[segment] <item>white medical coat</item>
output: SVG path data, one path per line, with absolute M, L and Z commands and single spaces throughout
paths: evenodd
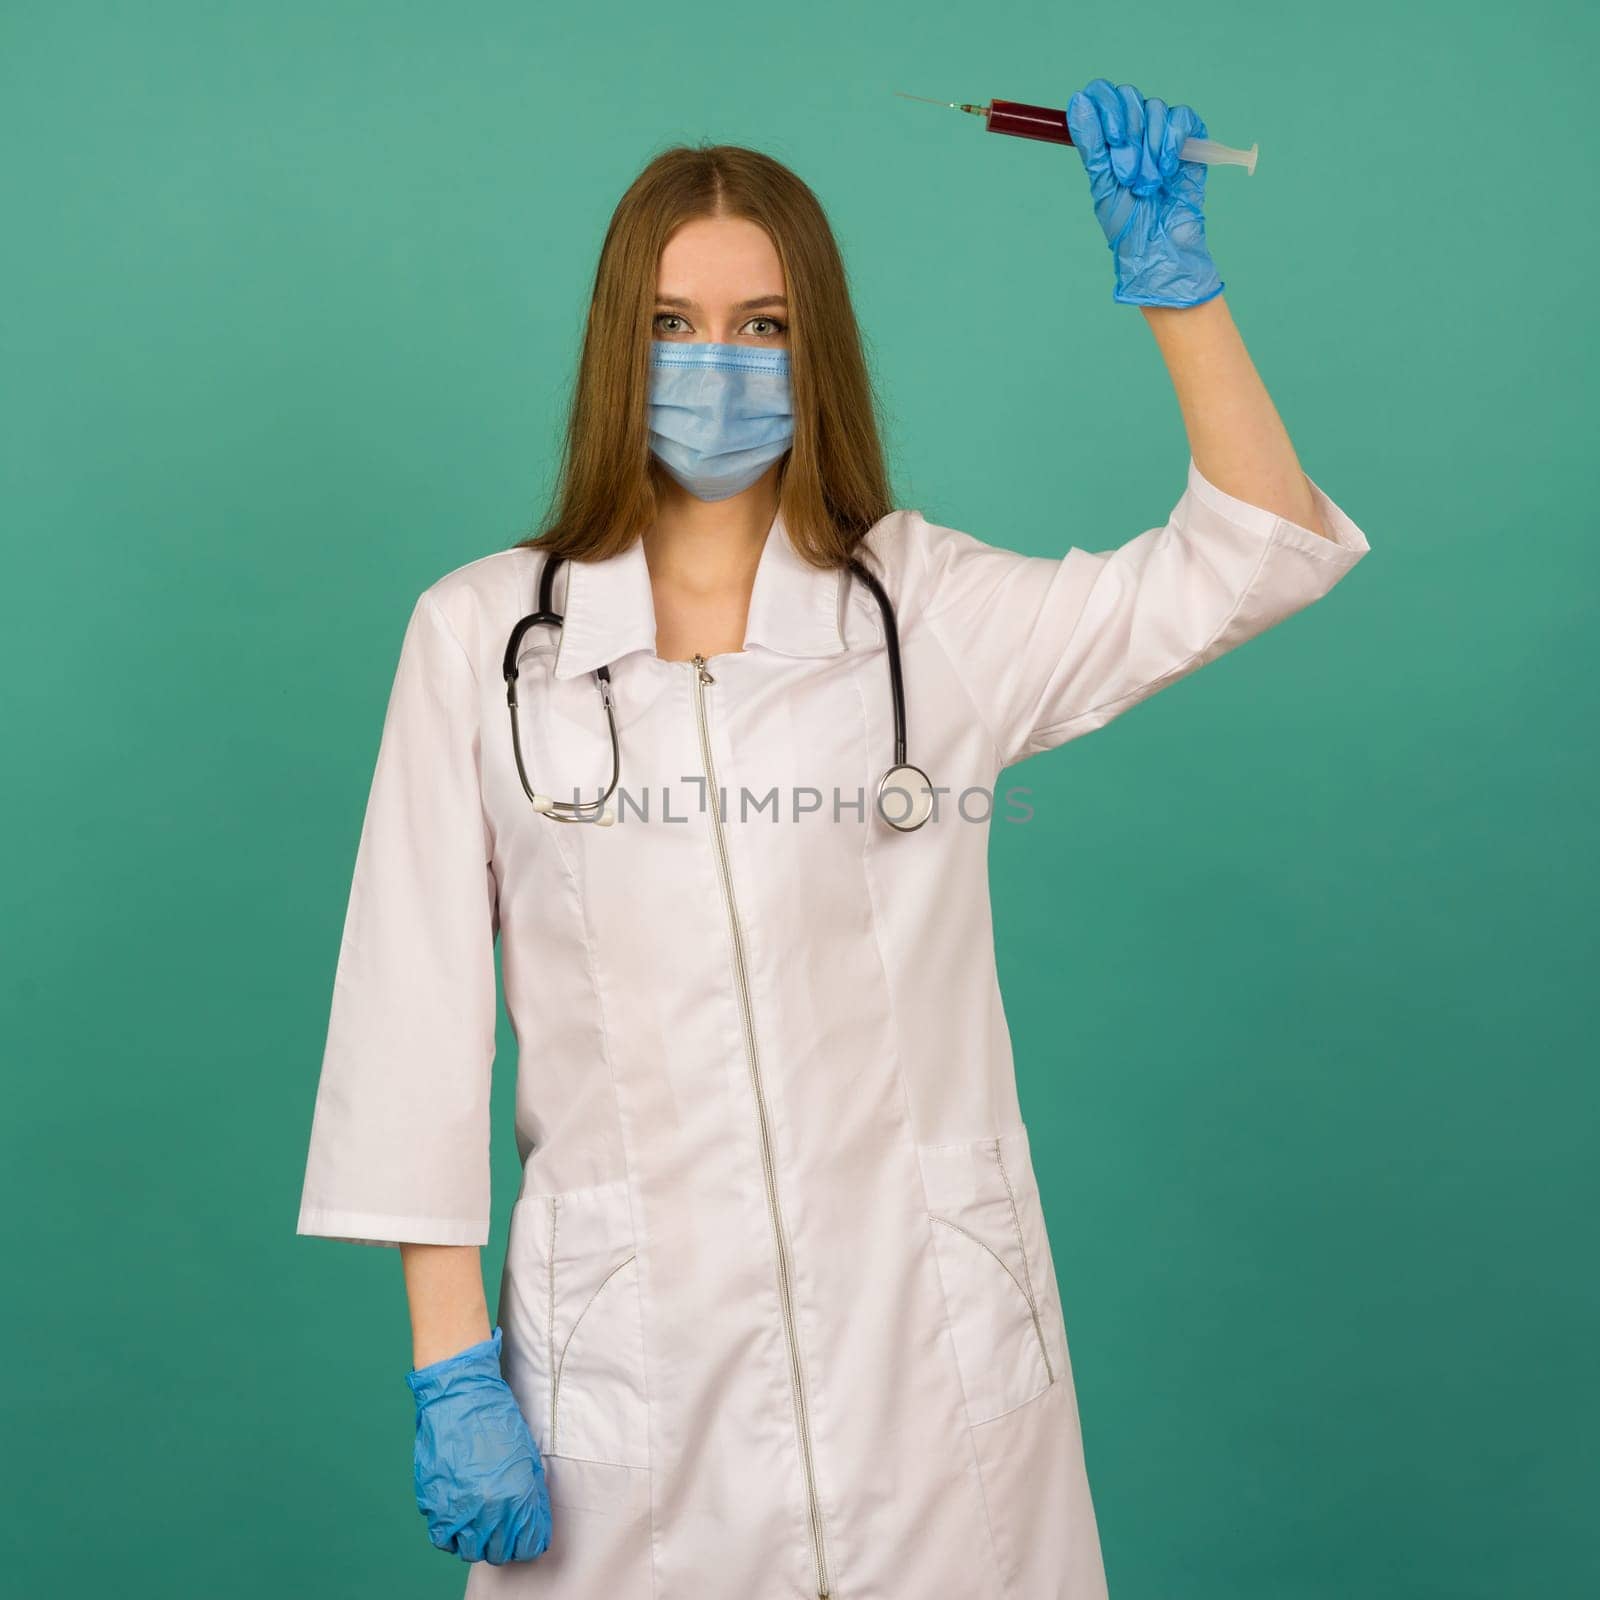
M 1086 733 L 1326 594 L 1369 549 L 1363 532 L 1313 483 L 1329 539 L 1220 491 L 1190 461 L 1186 488 L 1167 522 L 1112 550 L 1027 557 L 899 509 L 865 539 L 899 619 L 911 758 L 948 792 L 920 831 L 900 834 L 874 813 L 873 792 L 894 751 L 890 683 L 878 605 L 859 580 L 806 565 L 776 519 L 754 578 L 743 649 L 694 663 L 659 659 L 643 545 L 601 562 L 564 563 L 554 585 L 565 630 L 533 629 L 520 651 L 522 750 L 535 789 L 590 798 L 609 776 L 610 744 L 593 668 L 611 664 L 628 804 L 613 827 L 555 823 L 532 810 L 516 772 L 501 663 L 510 630 L 536 603 L 541 552 L 503 549 L 445 573 L 415 603 L 401 648 L 353 871 L 297 1231 L 369 1243 L 485 1244 L 490 1231 L 490 1085 L 496 1026 L 495 941 L 518 1052 L 515 1138 L 523 1165 L 498 1304 L 505 1373 L 544 1456 L 554 1518 L 550 1548 L 534 1562 L 469 1569 L 466 1595 L 621 1600 L 1093 1600 L 1106 1592 L 1060 1299 L 996 972 L 987 876 L 988 812 L 1002 768 Z

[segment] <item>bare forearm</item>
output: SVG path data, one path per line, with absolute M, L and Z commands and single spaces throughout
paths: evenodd
M 1185 308 L 1141 307 L 1168 368 L 1181 411 L 1195 464 L 1204 476 L 1223 491 L 1326 536 L 1310 488 L 1281 419 L 1249 355 L 1222 293 L 1200 305 Z
M 400 1249 L 412 1328 L 413 1365 L 418 1368 L 455 1354 L 491 1336 L 478 1246 L 431 1245 L 402 1243 Z

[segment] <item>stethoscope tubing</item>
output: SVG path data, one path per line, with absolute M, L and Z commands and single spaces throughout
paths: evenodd
M 546 557 L 541 570 L 537 610 L 521 618 L 511 630 L 503 661 L 515 761 L 523 789 L 536 810 L 558 821 L 579 822 L 607 819 L 606 808 L 620 781 L 620 748 L 609 664 L 595 668 L 607 717 L 612 756 L 612 774 L 606 789 L 595 801 L 559 801 L 535 791 L 528 777 L 521 744 L 517 694 L 518 656 L 523 638 L 534 627 L 547 626 L 562 630 L 565 616 L 553 607 L 553 581 L 565 557 L 554 555 Z M 854 555 L 847 560 L 848 570 L 863 582 L 874 597 L 883 619 L 894 722 L 894 762 L 879 781 L 879 813 L 896 831 L 912 832 L 926 821 L 932 809 L 913 804 L 902 820 L 889 816 L 882 804 L 886 793 L 905 792 L 895 780 L 900 776 L 931 798 L 932 784 L 923 771 L 907 762 L 907 718 L 898 628 L 893 605 L 877 577 Z

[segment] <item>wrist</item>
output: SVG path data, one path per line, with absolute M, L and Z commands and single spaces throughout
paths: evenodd
M 1209 312 L 1213 317 L 1225 306 L 1222 300 L 1225 284 L 1219 281 L 1217 287 L 1199 299 L 1179 301 L 1165 301 L 1154 299 L 1125 298 L 1118 292 L 1113 294 L 1118 303 L 1138 306 L 1153 330 L 1158 330 L 1187 313 Z
M 1114 287 L 1113 298 L 1119 304 L 1135 305 L 1146 312 L 1166 313 L 1197 310 L 1216 301 L 1226 286 L 1213 268 L 1209 281 L 1162 285 L 1154 283 L 1125 286 L 1120 282 Z
M 421 1367 L 414 1367 L 406 1376 L 407 1382 L 420 1405 L 437 1398 L 463 1379 L 476 1381 L 486 1377 L 499 1378 L 502 1341 L 502 1329 L 496 1326 L 490 1337 Z

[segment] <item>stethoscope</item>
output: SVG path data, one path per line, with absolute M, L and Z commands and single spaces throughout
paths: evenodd
M 564 627 L 564 617 L 552 608 L 553 580 L 564 557 L 551 555 L 542 566 L 537 610 L 517 622 L 510 635 L 503 663 L 516 764 L 522 786 L 535 810 L 555 821 L 611 824 L 616 816 L 609 803 L 620 779 L 620 750 L 609 664 L 594 669 L 608 724 L 611 752 L 611 778 L 604 792 L 594 801 L 562 801 L 535 791 L 529 781 L 522 753 L 517 699 L 518 657 L 522 639 L 533 626 Z M 925 824 L 933 809 L 933 787 L 926 773 L 906 760 L 906 715 L 897 625 L 892 604 L 876 577 L 856 558 L 848 560 L 849 570 L 864 582 L 877 601 L 884 623 L 894 717 L 894 761 L 878 782 L 876 810 L 896 830 L 910 833 Z M 884 801 L 887 794 L 902 796 L 904 808 L 898 816 Z

